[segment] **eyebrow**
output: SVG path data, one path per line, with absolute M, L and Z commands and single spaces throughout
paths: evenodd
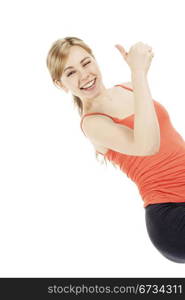
M 83 63 L 84 60 L 88 58 L 89 58 L 91 57 L 87 57 L 83 58 L 80 62 L 81 63 Z M 68 69 L 73 68 L 74 67 L 70 66 L 66 68 L 65 67 L 64 72 Z

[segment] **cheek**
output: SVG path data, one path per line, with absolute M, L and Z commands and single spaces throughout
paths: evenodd
M 79 92 L 79 78 L 76 76 L 75 76 L 72 81 L 71 84 L 71 89 L 75 92 Z
M 101 74 L 99 68 L 95 66 L 94 69 L 94 73 L 99 74 Z
M 72 74 L 70 77 L 70 79 L 68 79 L 68 85 L 69 85 L 73 88 L 75 88 L 75 86 L 78 81 L 78 75 L 76 74 Z

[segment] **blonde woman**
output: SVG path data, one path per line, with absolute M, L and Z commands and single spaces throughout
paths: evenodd
M 93 53 L 89 46 L 82 40 L 76 37 L 68 37 L 57 40 L 52 44 L 47 57 L 47 64 L 53 83 L 62 89 L 66 93 L 70 92 L 81 117 L 81 128 L 86 136 L 95 148 L 96 157 L 103 156 L 105 162 L 109 162 L 118 167 L 136 184 L 144 204 L 146 224 L 148 233 L 152 243 L 165 258 L 177 263 L 185 263 L 185 141 L 172 125 L 170 117 L 164 106 L 152 99 L 147 79 L 147 74 L 154 54 L 150 46 L 141 42 L 134 44 L 127 53 L 122 45 L 115 45 L 130 69 L 131 73 L 131 82 L 116 85 L 110 88 L 105 87 L 100 69 Z

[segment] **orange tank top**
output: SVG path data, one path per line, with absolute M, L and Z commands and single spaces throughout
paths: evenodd
M 171 122 L 170 117 L 165 107 L 153 99 L 155 109 L 158 119 L 160 130 L 160 149 L 156 154 L 149 156 L 140 156 L 126 155 L 116 151 L 109 149 L 104 155 L 108 160 L 113 162 L 119 166 L 120 168 L 137 186 L 141 197 L 144 202 L 144 208 L 150 204 L 154 204 L 168 202 L 185 202 L 185 142 L 181 135 L 176 131 Z M 83 115 L 80 125 L 82 130 L 82 124 L 84 117 L 94 114 L 99 114 L 108 116 L 116 123 L 122 124 L 132 129 L 134 128 L 134 114 L 123 119 L 119 119 L 103 113 L 96 112 Z M 121 84 L 117 85 L 132 91 L 134 90 Z

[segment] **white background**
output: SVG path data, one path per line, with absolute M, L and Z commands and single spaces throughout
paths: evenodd
M 185 264 L 178 264 L 165 259 L 152 244 L 146 230 L 143 203 L 136 186 L 124 173 L 110 165 L 101 165 L 96 160 L 93 147 L 80 129 L 80 117 L 73 104 L 72 98 L 53 85 L 46 64 L 46 57 L 51 45 L 55 40 L 69 36 L 75 36 L 81 38 L 92 48 L 101 69 L 105 86 L 108 88 L 116 84 L 131 80 L 129 68 L 114 45 L 120 42 L 127 50 L 138 40 L 151 45 L 155 54 L 148 75 L 148 80 L 153 98 L 165 106 L 177 131 L 185 138 L 184 114 L 185 110 L 185 91 L 184 87 L 185 73 L 184 1 L 132 1 L 115 0 L 103 1 L 72 0 L 64 1 L 35 1 L 4 1 L 0 8 L 0 50 L 1 54 L 0 75 L 0 184 L 0 276 L 40 277 L 184 277 Z

